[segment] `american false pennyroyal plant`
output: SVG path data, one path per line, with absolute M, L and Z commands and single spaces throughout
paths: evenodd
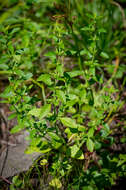
M 53 67 L 49 72 L 45 72 L 39 76 L 37 78 L 30 73 L 25 74 L 20 68 L 20 60 L 16 57 L 12 60 L 11 75 L 9 78 L 10 84 L 1 95 L 1 97 L 6 98 L 7 103 L 11 104 L 10 110 L 15 110 L 15 113 L 10 116 L 10 119 L 16 116 L 19 124 L 13 128 L 11 132 L 14 133 L 26 128 L 29 132 L 30 145 L 26 152 L 29 153 L 36 151 L 44 154 L 44 159 L 41 160 L 41 163 L 49 164 L 48 171 L 54 178 L 50 183 L 50 185 L 57 189 L 62 187 L 70 189 L 75 187 L 79 189 L 88 185 L 90 185 L 95 189 L 97 189 L 97 181 L 94 177 L 106 175 L 101 171 L 99 172 L 103 165 L 102 154 L 100 151 L 105 145 L 106 139 L 109 146 L 113 140 L 109 135 L 111 131 L 107 122 L 113 111 L 118 109 L 120 102 L 113 99 L 112 94 L 116 91 L 113 85 L 108 89 L 104 82 L 103 74 L 100 78 L 97 73 L 101 72 L 102 75 L 99 61 L 96 59 L 97 55 L 97 44 L 101 33 L 106 31 L 97 28 L 97 21 L 102 18 L 93 15 L 87 14 L 91 21 L 89 25 L 80 29 L 84 32 L 86 32 L 90 35 L 89 42 L 86 48 L 77 52 L 70 50 L 72 55 L 76 55 L 76 64 L 73 63 L 73 70 L 70 71 L 69 67 L 65 67 L 65 58 L 67 55 L 67 48 L 65 45 L 64 40 L 69 39 L 69 35 L 73 36 L 72 40 L 75 41 L 74 27 L 70 34 L 63 23 L 59 21 L 57 17 L 53 27 L 53 31 L 50 37 L 53 45 L 53 50 L 48 52 L 45 54 L 50 60 Z M 40 88 L 39 93 L 32 96 L 30 95 L 32 88 L 37 86 Z M 101 55 L 104 59 L 108 58 L 107 54 L 101 51 Z M 92 182 L 88 181 L 89 173 L 92 178 Z M 38 101 L 41 101 L 41 106 L 36 106 Z M 114 110 L 110 111 L 113 105 Z M 95 170 L 92 168 L 96 167 Z

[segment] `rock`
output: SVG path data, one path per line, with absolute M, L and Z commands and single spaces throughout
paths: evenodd
M 8 146 L 8 152 L 6 160 L 2 174 L 2 177 L 6 178 L 14 176 L 24 171 L 27 171 L 36 159 L 41 155 L 43 154 L 39 153 L 36 152 L 32 154 L 25 154 L 24 152 L 28 146 L 29 144 L 30 143 L 26 140 L 25 139 L 26 136 L 28 136 L 28 132 L 24 131 L 23 133 L 19 135 L 19 143 L 14 146 Z M 2 153 L 0 157 L 0 172 L 1 172 L 6 155 L 7 147 Z

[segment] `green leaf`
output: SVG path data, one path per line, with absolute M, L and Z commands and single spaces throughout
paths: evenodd
M 19 176 L 14 176 L 12 180 L 13 183 L 16 187 L 21 188 L 21 186 L 23 183 L 21 179 L 19 179 Z
M 19 63 L 21 59 L 21 55 L 14 55 L 13 57 L 15 62 L 18 63 Z
M 83 31 L 90 31 L 91 30 L 90 27 L 84 27 L 80 29 Z
M 26 73 L 24 77 L 25 79 L 26 80 L 27 80 L 31 78 L 33 76 L 32 73 L 27 73 L 27 75 Z
M 101 28 L 97 30 L 99 31 L 97 32 L 102 33 L 106 33 L 106 30 L 103 28 Z
M 25 151 L 26 154 L 31 154 L 35 152 L 43 153 L 43 154 L 48 152 L 51 151 L 51 148 L 47 148 L 42 150 L 40 148 L 32 146 L 29 146 Z
M 48 115 L 48 114 L 51 110 L 51 104 L 45 104 L 41 109 L 40 113 L 40 117 L 41 119 Z
M 101 52 L 100 56 L 106 59 L 109 59 L 109 55 L 107 53 L 103 52 Z
M 71 157 L 77 159 L 82 159 L 80 160 L 84 159 L 84 157 L 83 153 L 77 145 L 76 144 L 70 147 L 71 154 Z
M 126 163 L 126 154 L 120 154 L 119 156 L 120 160 L 118 162 L 117 167 L 121 166 L 122 164 Z
M 15 69 L 15 71 L 14 71 L 16 75 L 20 76 L 21 77 L 25 77 L 25 75 L 24 71 L 23 71 L 19 69 Z
M 25 128 L 25 126 L 23 125 L 17 125 L 13 127 L 10 132 L 12 133 L 10 134 L 13 134 L 19 132 Z
M 56 59 L 56 55 L 55 52 L 48 52 L 44 55 L 50 58 L 51 59 Z
M 57 71 L 59 76 L 63 76 L 64 69 L 62 64 L 58 64 L 56 68 L 56 72 Z
M 91 186 L 86 186 L 82 187 L 82 190 L 93 190 L 95 189 Z
M 58 149 L 63 143 L 61 138 L 55 133 L 51 132 L 48 132 L 48 134 L 51 138 L 51 143 L 54 148 L 54 149 Z
M 83 71 L 76 70 L 76 71 L 67 72 L 67 73 L 71 78 L 76 77 L 82 75 L 83 75 Z
M 94 20 L 94 15 L 90 14 L 91 13 L 86 13 L 86 16 L 89 18 Z
M 7 70 L 9 68 L 7 64 L 2 63 L 1 65 L 0 63 L 0 71 L 2 69 L 3 70 Z
M 8 48 L 12 55 L 13 53 L 14 55 L 14 48 L 11 41 L 9 41 L 7 45 L 8 45 Z
M 50 86 L 51 85 L 54 83 L 52 82 L 50 74 L 43 74 L 39 76 L 37 80 L 37 81 L 41 81 L 45 83 L 45 84 Z
M 4 91 L 4 92 L 0 94 L 0 97 L 5 98 L 10 98 L 14 96 L 13 92 L 11 88 L 11 86 L 8 86 Z
M 94 144 L 92 140 L 89 138 L 88 138 L 86 143 L 87 149 L 91 152 L 93 152 L 94 148 Z
M 56 94 L 60 101 L 61 100 L 65 105 L 66 101 L 66 98 L 65 93 L 61 90 L 56 90 Z
M 72 113 L 72 114 L 76 113 L 76 109 L 74 107 L 70 106 L 67 111 L 68 113 Z
M 87 53 L 87 51 L 85 50 L 81 50 L 80 53 L 80 55 L 86 55 Z
M 87 134 L 88 138 L 93 137 L 94 133 L 94 129 L 92 128 L 90 128 Z
M 86 104 L 84 106 L 83 104 L 82 110 L 85 112 L 90 112 L 92 107 L 90 105 Z
M 68 117 L 64 117 L 59 119 L 61 120 L 61 121 L 64 126 L 72 128 L 77 128 L 77 125 L 74 120 Z
M 95 146 L 94 144 L 95 150 L 97 150 L 101 149 L 102 145 L 103 144 L 97 141 L 95 141 Z
M 85 132 L 86 132 L 86 130 L 85 126 L 81 125 L 78 124 L 78 131 Z
M 34 108 L 28 112 L 28 115 L 31 115 L 36 117 L 40 117 L 41 119 L 45 117 L 45 115 L 46 117 L 49 112 L 50 112 L 51 108 L 51 105 L 49 104 L 44 105 L 42 108 Z
M 101 136 L 104 138 L 105 138 L 109 135 L 110 131 L 109 125 L 108 124 L 104 124 L 103 127 L 100 132 L 101 132 Z
M 8 116 L 8 120 L 10 120 L 16 117 L 17 115 L 17 113 L 12 113 L 12 114 Z
M 40 165 L 43 166 L 48 164 L 48 160 L 47 159 L 43 159 L 40 161 Z
M 54 149 L 59 149 L 60 146 L 61 148 L 62 142 L 59 142 L 53 139 L 52 139 L 51 143 Z
M 67 134 L 68 138 L 69 139 L 73 133 L 70 131 L 70 128 L 66 128 L 64 132 Z
M 46 141 L 42 141 L 42 140 L 38 138 L 39 139 L 33 139 L 31 143 L 30 142 L 30 146 L 26 149 L 25 153 L 28 154 L 30 154 L 35 152 L 46 153 L 50 151 L 51 149 L 49 146 L 48 142 Z M 40 143 L 40 147 L 39 145 Z
M 70 50 L 71 55 L 75 55 L 77 52 L 78 51 L 72 50 Z
M 53 178 L 49 184 L 51 186 L 55 188 L 56 189 L 61 189 L 62 185 L 61 181 L 57 178 L 54 178 L 54 180 Z
M 17 27 L 13 29 L 10 34 L 11 34 L 11 35 L 20 31 L 20 29 L 21 28 Z
M 55 133 L 51 132 L 48 132 L 49 136 L 53 139 L 57 141 L 60 141 L 61 140 L 59 136 Z
M 74 105 L 75 103 L 79 101 L 79 100 L 78 96 L 77 96 L 73 94 L 69 94 L 68 98 L 69 96 L 69 101 L 67 101 L 67 106 L 70 107 Z
M 119 158 L 126 161 L 126 154 L 121 154 L 120 153 Z
M 28 112 L 28 115 L 33 115 L 31 116 L 39 117 L 40 116 L 41 108 L 34 108 Z

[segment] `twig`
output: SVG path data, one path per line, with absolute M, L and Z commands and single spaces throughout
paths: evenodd
M 111 4 L 112 4 L 118 7 L 119 8 L 122 15 L 123 22 L 124 26 L 125 29 L 126 27 L 126 20 L 125 13 L 123 9 L 120 4 L 112 0 L 111 2 L 110 0 Z
M 3 144 L 7 145 L 8 144 L 10 146 L 14 146 L 14 147 L 18 145 L 13 143 L 12 143 L 2 140 L 1 139 L 1 144 Z
M 115 76 L 117 72 L 119 66 L 120 60 L 118 56 L 116 58 L 114 71 L 113 74 L 113 76 Z
M 7 183 L 11 185 L 13 183 L 11 182 L 7 179 L 1 176 L 0 175 L 0 179 L 1 179 Z

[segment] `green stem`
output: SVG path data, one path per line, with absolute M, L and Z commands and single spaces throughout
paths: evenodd
M 0 71 L 0 75 L 8 74 L 12 74 L 12 72 L 10 71 Z
M 30 80 L 35 84 L 40 87 L 42 91 L 42 95 L 44 103 L 45 104 L 46 103 L 46 99 L 45 94 L 44 85 L 39 83 L 32 78 Z
M 46 103 L 46 99 L 44 86 L 42 83 L 42 94 L 44 103 Z

